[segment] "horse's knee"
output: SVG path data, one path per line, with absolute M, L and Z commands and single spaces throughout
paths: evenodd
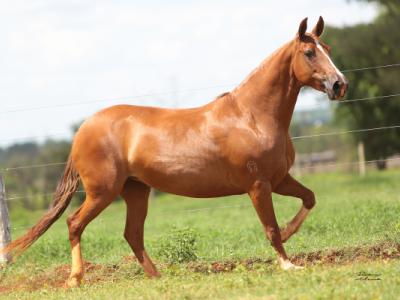
M 302 197 L 304 207 L 308 209 L 312 209 L 315 205 L 316 204 L 315 195 L 311 190 L 307 190 L 307 192 L 303 198 Z

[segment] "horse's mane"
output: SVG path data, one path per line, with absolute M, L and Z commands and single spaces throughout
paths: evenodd
M 218 99 L 223 97 L 229 94 L 229 92 L 225 92 L 221 94 L 216 97 L 215 99 Z

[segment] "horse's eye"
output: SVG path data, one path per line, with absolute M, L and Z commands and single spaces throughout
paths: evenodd
M 304 54 L 309 58 L 311 58 L 315 56 L 315 51 L 313 49 L 310 49 L 306 50 Z

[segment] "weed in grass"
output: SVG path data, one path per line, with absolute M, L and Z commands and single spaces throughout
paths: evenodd
M 197 251 L 197 234 L 195 230 L 189 227 L 179 228 L 175 227 L 164 237 L 162 237 L 158 240 L 156 253 L 158 257 L 162 258 L 167 262 L 171 264 L 195 261 L 197 258 L 196 249 Z

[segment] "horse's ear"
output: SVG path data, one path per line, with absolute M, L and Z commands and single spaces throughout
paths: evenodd
M 298 36 L 301 40 L 302 39 L 306 36 L 305 35 L 307 28 L 307 22 L 308 18 L 306 18 L 302 20 L 299 26 L 298 32 Z
M 324 21 L 322 17 L 320 16 L 317 23 L 312 31 L 312 33 L 318 37 L 322 35 L 324 28 Z

